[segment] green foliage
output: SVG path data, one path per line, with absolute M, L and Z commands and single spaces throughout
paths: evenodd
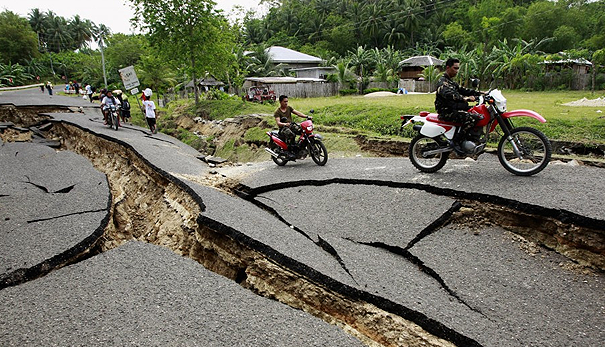
M 355 94 L 359 91 L 356 89 L 341 89 L 340 91 L 339 89 L 339 94 L 342 96 Z
M 270 114 L 272 115 L 276 107 L 272 105 L 268 105 L 250 102 L 245 102 L 240 99 L 229 99 L 227 100 L 200 100 L 200 101 L 196 109 L 196 114 L 204 118 L 214 120 L 229 118 L 239 115 L 246 114 L 261 113 Z
M 30 80 L 34 77 L 31 74 L 27 73 L 24 67 L 18 64 L 4 64 L 0 63 L 0 87 L 22 85 L 29 80 Z
M 0 13 L 0 63 L 23 63 L 28 59 L 39 55 L 37 48 L 37 39 L 36 34 L 31 28 L 27 20 L 10 11 L 6 10 Z
M 151 42 L 166 59 L 176 62 L 195 81 L 207 71 L 211 71 L 219 78 L 229 71 L 230 61 L 234 59 L 230 49 L 235 45 L 226 19 L 213 11 L 214 2 L 207 0 L 175 0 L 162 2 L 160 7 L 155 0 L 130 0 L 135 6 L 135 20 L 138 26 L 146 32 Z M 196 103 L 199 99 L 198 88 L 195 88 L 196 94 Z
M 117 33 L 108 37 L 106 41 L 107 46 L 104 51 L 106 59 L 111 62 L 112 66 L 116 69 L 120 69 L 129 66 L 133 66 L 137 64 L 145 54 L 149 52 L 149 49 L 147 41 L 145 37 L 141 35 L 128 35 Z
M 94 23 L 89 20 L 83 20 L 76 14 L 71 20 L 57 15 L 52 11 L 42 12 L 37 8 L 31 10 L 29 17 L 29 22 L 33 30 L 37 35 L 36 39 L 39 39 L 42 51 L 58 53 L 64 51 L 72 51 L 86 47 L 93 38 L 95 29 Z
M 244 135 L 244 140 L 247 142 L 265 142 L 268 138 L 266 134 L 267 130 L 259 127 L 255 127 L 248 129 Z
M 204 99 L 209 100 L 240 100 L 240 98 L 234 95 L 233 96 L 226 93 L 217 89 L 210 89 L 209 91 L 204 93 Z
M 176 74 L 173 67 L 153 48 L 148 48 L 147 52 L 141 54 L 137 63 L 135 66 L 135 70 L 141 84 L 152 89 L 153 90 L 160 93 L 165 91 L 169 88 L 175 86 L 177 82 Z

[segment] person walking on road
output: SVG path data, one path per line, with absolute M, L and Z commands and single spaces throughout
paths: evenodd
M 48 91 L 49 95 L 53 96 L 53 86 L 51 82 L 49 81 L 47 81 L 46 88 Z
M 89 84 L 86 84 L 85 88 L 86 92 L 87 95 L 91 103 L 92 103 L 92 97 L 93 93 L 92 88 Z
M 156 124 L 156 120 L 157 116 L 155 103 L 149 99 L 151 98 L 152 92 L 150 88 L 146 88 L 143 93 L 141 97 L 145 111 L 146 120 L 151 132 L 155 135 L 157 133 Z

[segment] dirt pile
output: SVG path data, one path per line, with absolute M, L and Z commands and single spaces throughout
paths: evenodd
M 601 97 L 594 99 L 588 99 L 585 97 L 581 99 L 563 104 L 565 106 L 574 106 L 597 107 L 601 107 L 601 106 L 605 107 L 605 97 Z

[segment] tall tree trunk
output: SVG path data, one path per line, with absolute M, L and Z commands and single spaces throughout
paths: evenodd
M 193 53 L 191 55 L 191 63 L 192 73 L 193 83 L 195 98 L 195 104 L 198 105 L 199 103 L 199 92 L 197 84 L 197 78 L 195 70 L 195 57 Z

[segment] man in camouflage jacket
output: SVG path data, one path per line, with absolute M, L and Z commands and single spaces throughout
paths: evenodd
M 467 112 L 471 108 L 468 104 L 469 101 L 475 101 L 477 96 L 481 95 L 481 92 L 459 86 L 453 79 L 458 73 L 460 66 L 459 59 L 451 58 L 446 61 L 446 70 L 442 77 L 438 80 L 436 93 L 435 106 L 440 120 L 452 122 L 461 123 L 459 130 L 454 136 L 453 142 L 456 144 L 462 139 L 466 130 L 473 128 L 478 119 L 476 114 Z

